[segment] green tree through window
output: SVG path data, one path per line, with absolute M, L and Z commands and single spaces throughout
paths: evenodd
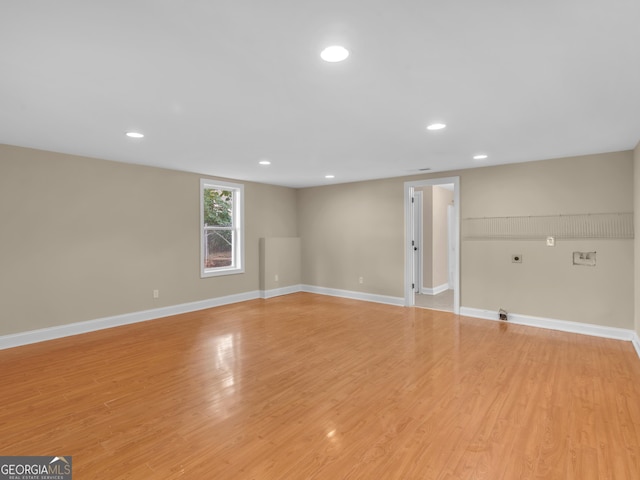
M 239 210 L 241 199 L 242 186 L 233 184 L 217 184 L 201 180 L 201 188 L 202 196 L 201 200 L 202 214 L 202 275 L 207 276 L 228 273 L 235 273 L 242 270 L 240 250 L 241 244 L 241 235 Z

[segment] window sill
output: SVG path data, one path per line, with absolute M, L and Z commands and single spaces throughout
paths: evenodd
M 244 268 L 230 267 L 226 268 L 222 267 L 223 268 L 210 269 L 206 269 L 201 272 L 201 278 L 207 278 L 212 277 L 229 275 L 238 274 L 244 273 Z

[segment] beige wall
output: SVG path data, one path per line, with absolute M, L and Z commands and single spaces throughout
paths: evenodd
M 447 206 L 453 204 L 453 192 L 438 186 L 423 186 L 415 189 L 422 192 L 423 231 L 422 242 L 423 270 L 422 286 L 427 289 L 432 289 L 448 283 L 448 229 Z
M 329 288 L 338 288 L 399 297 L 403 297 L 404 253 L 403 185 L 405 181 L 460 175 L 461 218 L 512 215 L 548 215 L 578 213 L 628 212 L 633 210 L 633 153 L 623 152 L 474 169 L 427 176 L 418 176 L 304 189 L 298 192 L 299 229 L 302 240 L 302 260 L 303 282 Z M 503 307 L 514 313 L 633 329 L 633 240 L 582 240 L 578 241 L 559 241 L 553 249 L 540 242 L 466 241 L 461 244 L 461 304 L 465 307 L 493 310 Z M 575 250 L 597 250 L 599 264 L 594 268 L 572 266 L 571 253 Z M 524 263 L 517 266 L 509 261 L 513 253 L 523 253 Z M 357 285 L 357 278 L 364 271 L 365 285 Z
M 271 236 L 297 236 L 296 211 L 296 190 L 245 182 L 246 272 L 242 274 L 201 279 L 199 275 L 199 175 L 0 145 L 0 280 L 1 310 L 0 335 L 59 325 L 258 290 L 259 286 L 259 238 Z M 153 289 L 160 290 L 160 299 L 152 299 Z
M 437 186 L 433 186 L 433 202 L 432 251 L 433 262 L 432 287 L 437 287 L 448 283 L 449 254 L 448 250 L 448 206 L 453 204 L 453 191 Z
M 634 151 L 634 209 L 635 247 L 635 307 L 634 311 L 635 315 L 635 330 L 640 337 L 640 141 Z
M 403 295 L 404 247 L 404 211 L 402 179 L 386 179 L 373 181 L 302 189 L 298 191 L 298 224 L 302 245 L 302 283 L 322 287 L 398 297 Z M 363 284 L 358 283 L 359 277 L 363 277 Z
M 402 297 L 404 276 L 404 217 L 403 188 L 405 181 L 456 175 L 461 177 L 461 217 L 633 211 L 633 151 L 425 175 L 296 190 L 246 182 L 246 274 L 200 279 L 199 274 L 199 175 L 7 146 L 0 146 L 0 291 L 2 307 L 1 335 L 258 290 L 260 286 L 259 238 L 300 236 L 302 283 L 324 287 Z M 494 310 L 502 307 L 515 313 L 629 328 L 634 328 L 634 272 L 632 240 L 559 241 L 556 248 L 545 247 L 541 242 L 463 241 L 461 248 L 461 306 Z M 596 268 L 572 267 L 570 256 L 573 250 L 597 250 L 599 263 Z M 524 264 L 511 265 L 510 254 L 523 253 Z M 160 289 L 160 299 L 152 299 L 152 289 Z
M 300 238 L 296 237 L 286 237 L 284 238 L 272 237 L 260 239 L 260 263 L 261 267 L 260 282 L 260 290 L 270 290 L 300 285 L 301 281 L 300 250 L 301 252 Z
M 544 241 L 462 241 L 461 251 L 462 305 L 494 311 L 501 307 L 514 313 L 627 328 L 632 328 L 633 308 L 633 240 L 558 240 L 555 247 L 546 247 Z M 462 218 L 475 217 L 625 212 L 633 211 L 632 152 L 623 152 L 478 169 L 465 172 L 461 192 Z M 597 251 L 597 264 L 596 268 L 572 266 L 572 251 Z M 511 263 L 511 254 L 523 254 L 523 264 Z
M 421 244 L 423 265 L 422 272 L 422 287 L 429 289 L 433 288 L 433 233 L 433 186 L 425 186 L 415 189 L 422 192 L 422 246 Z

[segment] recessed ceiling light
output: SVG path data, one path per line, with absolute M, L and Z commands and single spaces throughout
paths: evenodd
M 264 160 L 260 160 L 259 163 L 261 165 L 270 165 L 271 163 L 272 162 L 266 159 L 262 159 Z
M 323 60 L 334 63 L 344 61 L 349 55 L 349 51 L 345 47 L 337 45 L 327 47 L 322 51 L 320 55 Z
M 442 123 L 434 123 L 427 126 L 427 130 L 434 131 L 444 129 L 446 126 L 446 124 Z
M 143 138 L 144 136 L 144 134 L 137 132 L 127 132 L 126 135 L 127 136 L 131 138 Z
M 475 160 L 482 160 L 488 158 L 488 155 L 484 154 L 476 154 L 478 155 L 474 155 L 473 158 Z
M 335 175 L 329 174 L 324 176 L 326 177 L 324 178 L 328 179 L 332 179 L 335 178 Z

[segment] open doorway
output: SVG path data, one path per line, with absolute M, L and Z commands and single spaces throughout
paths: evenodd
M 405 235 L 406 245 L 405 268 L 405 305 L 422 307 L 459 313 L 460 303 L 459 268 L 459 176 L 435 179 L 405 183 Z

